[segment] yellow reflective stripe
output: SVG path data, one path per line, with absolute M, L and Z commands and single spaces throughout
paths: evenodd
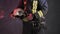
M 38 5 L 37 1 L 33 1 L 33 9 L 37 9 L 37 3 Z
M 41 10 L 39 10 L 38 13 L 40 17 L 43 17 L 43 14 Z
M 33 0 L 35 1 L 33 1 L 33 5 L 32 12 L 33 14 L 36 13 L 36 12 L 38 1 Z
M 36 12 L 38 1 L 36 0 L 34 0 L 33 3 L 32 13 L 35 14 Z M 38 13 L 40 17 L 43 17 L 43 14 L 41 10 L 39 10 Z
M 35 14 L 36 12 L 36 10 L 32 9 L 32 13 Z

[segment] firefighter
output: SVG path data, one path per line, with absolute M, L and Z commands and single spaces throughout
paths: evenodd
M 45 16 L 46 16 L 48 9 L 47 1 L 46 0 L 20 0 L 20 2 L 17 8 L 13 11 L 13 14 L 15 17 L 18 17 L 22 19 L 23 22 L 23 34 L 37 34 L 37 30 L 39 30 L 39 29 L 36 30 L 36 32 L 32 32 L 33 31 L 32 28 L 33 28 L 33 26 L 35 26 L 35 24 L 33 24 L 33 26 L 32 25 L 31 23 L 33 23 L 32 21 L 35 20 L 36 21 L 37 19 L 40 19 L 40 24 L 42 28 L 40 30 L 43 29 L 44 31 L 45 27 L 46 27 L 45 25 L 47 24 L 45 23 Z M 37 16 L 37 15 L 39 15 Z M 38 18 L 36 19 L 36 18 Z M 37 14 L 36 13 L 37 13 Z M 35 15 L 36 14 L 36 15 Z M 21 17 L 22 16 L 22 17 Z M 35 31 L 35 30 L 34 31 Z M 43 32 L 44 33 L 44 32 Z

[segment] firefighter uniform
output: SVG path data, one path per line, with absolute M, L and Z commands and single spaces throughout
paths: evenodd
M 28 15 L 27 17 L 23 18 L 23 34 L 37 34 L 37 32 L 32 33 L 32 28 L 33 28 L 30 21 L 28 21 L 34 19 L 32 18 L 33 14 L 32 16 L 31 13 L 34 14 L 37 12 L 38 12 L 38 16 L 39 15 L 41 19 L 41 23 L 43 28 L 40 29 L 42 29 L 42 33 L 41 34 L 45 32 L 43 32 L 45 28 L 43 27 L 47 27 L 44 25 L 46 25 L 45 21 L 45 17 L 47 13 L 48 9 L 47 1 L 45 0 L 34 0 L 36 1 L 32 0 L 26 0 L 28 1 L 25 0 L 27 2 L 23 2 L 25 1 L 23 0 L 21 0 L 19 5 L 18 8 L 24 9 L 25 7 L 24 3 L 27 3 L 26 4 L 27 8 L 26 6 L 26 11 Z

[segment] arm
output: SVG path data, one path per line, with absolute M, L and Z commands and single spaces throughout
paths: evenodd
M 39 0 L 39 5 L 41 5 L 41 12 L 42 10 L 41 15 L 43 12 L 44 17 L 47 13 L 48 9 L 47 1 L 45 0 Z

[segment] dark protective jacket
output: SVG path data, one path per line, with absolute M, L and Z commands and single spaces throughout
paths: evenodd
M 47 13 L 48 9 L 47 1 L 45 0 L 38 0 L 39 3 L 38 4 L 37 10 L 42 10 L 42 11 L 44 15 L 44 17 Z M 32 31 L 31 27 L 32 29 L 32 27 L 30 23 L 24 23 L 24 27 L 23 25 L 24 29 L 23 31 L 25 32 L 22 34 L 26 33 L 27 34 L 33 34 L 31 33 Z M 27 0 L 27 12 L 31 12 L 32 6 L 32 0 Z M 24 9 L 24 5 L 23 0 L 20 0 L 20 2 L 18 8 L 20 8 Z M 42 31 L 45 29 L 41 30 Z M 42 34 L 41 31 L 40 33 Z M 36 32 L 35 34 L 37 34 Z M 44 33 L 44 32 L 43 31 L 43 33 Z
M 42 8 L 41 8 L 43 12 L 44 15 L 46 15 L 48 10 L 48 7 L 47 0 L 39 0 L 40 4 L 38 5 L 41 5 Z
M 37 10 L 42 10 L 43 14 L 46 15 L 48 10 L 48 5 L 46 0 L 38 0 L 39 4 L 38 2 L 38 6 Z M 32 6 L 31 8 L 32 4 L 31 6 L 32 2 L 32 0 L 27 0 L 28 7 L 28 11 L 31 11 Z M 23 5 L 23 0 L 20 0 L 19 6 L 20 8 L 24 8 Z
M 48 9 L 47 1 L 45 0 L 38 0 L 39 3 L 38 4 L 37 10 L 42 10 L 44 17 L 47 13 Z M 33 34 L 31 32 L 32 32 L 31 26 L 32 27 L 30 23 L 24 23 L 24 27 L 25 27 L 23 31 L 25 32 L 23 33 L 29 34 Z M 31 12 L 32 6 L 32 0 L 27 0 L 27 11 L 30 12 Z M 24 7 L 23 0 L 21 0 L 19 4 L 18 8 L 22 8 L 23 10 Z M 42 32 L 39 33 L 40 34 L 41 33 L 41 34 L 46 33 L 42 31 L 45 29 L 41 29 Z M 36 31 L 34 34 L 37 34 Z

